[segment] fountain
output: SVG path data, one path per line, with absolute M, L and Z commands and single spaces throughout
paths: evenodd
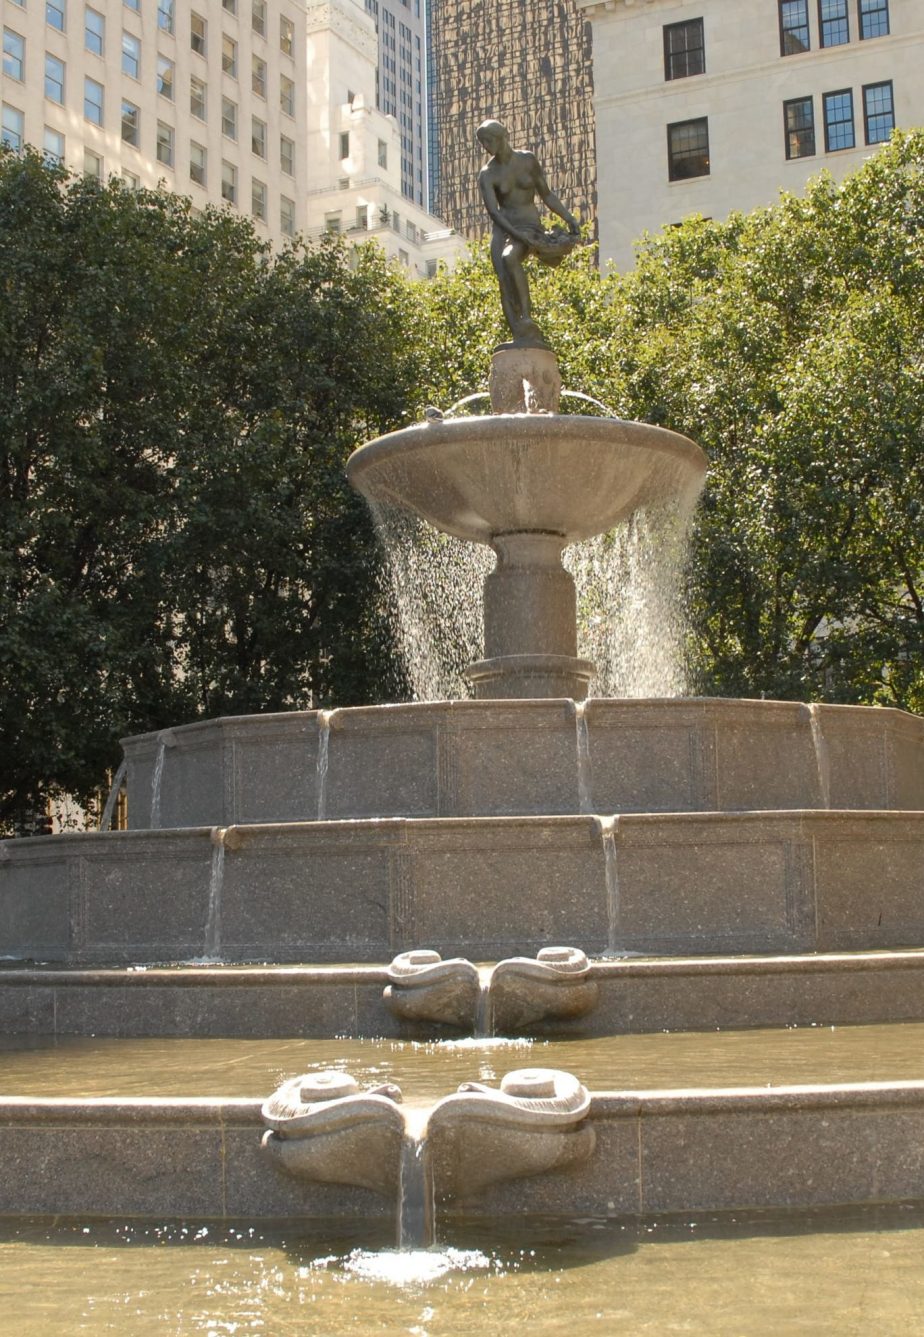
M 596 665 L 578 655 L 574 580 L 562 564 L 563 549 L 656 508 L 690 508 L 707 466 L 697 445 L 662 428 L 561 412 L 558 365 L 536 329 L 514 270 L 528 249 L 551 261 L 566 243 L 535 231 L 522 200 L 511 212 L 510 246 L 493 247 L 514 341 L 493 355 L 490 415 L 440 416 L 359 447 L 348 463 L 349 478 L 376 509 L 402 510 L 497 557 L 484 579 L 484 645 L 465 670 L 475 698 L 212 720 L 123 740 L 130 829 L 17 840 L 0 844 L 0 1015 L 14 1036 L 175 1038 L 259 1040 L 378 1036 L 413 1044 L 440 1025 L 480 1037 L 451 1042 L 475 1070 L 453 1093 L 402 1102 L 395 1082 L 366 1082 L 292 1056 L 275 1094 L 158 1094 L 155 1064 L 151 1091 L 69 1096 L 57 1056 L 52 1092 L 0 1095 L 0 1215 L 267 1222 L 386 1221 L 398 1212 L 404 1244 L 426 1243 L 437 1211 L 446 1230 L 464 1218 L 527 1223 L 549 1215 L 638 1221 L 659 1214 L 898 1203 L 923 1196 L 924 1083 L 902 1071 L 895 1079 L 626 1086 L 620 1040 L 665 1031 L 906 1022 L 924 1019 L 924 722 L 901 711 L 764 701 L 588 698 Z M 549 1064 L 508 1073 L 495 1088 L 480 1075 L 477 1056 L 524 1034 L 557 1043 L 607 1044 L 595 1088 Z M 490 128 L 484 134 L 502 168 L 506 141 Z

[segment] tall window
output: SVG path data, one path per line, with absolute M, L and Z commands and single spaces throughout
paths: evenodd
M 103 125 L 104 91 L 102 85 L 89 77 L 85 77 L 84 84 L 84 114 L 86 119 L 98 125 Z
M 3 63 L 2 67 L 4 76 L 22 82 L 24 73 L 25 41 L 22 36 L 8 29 L 3 30 Z
M 0 129 L 0 142 L 17 151 L 22 150 L 24 131 L 24 116 L 23 112 L 5 103 L 2 106 L 2 129 Z
M 199 185 L 205 187 L 207 178 L 207 151 L 205 147 L 190 141 L 190 160 L 189 171 L 190 179 Z
M 665 25 L 663 31 L 664 45 L 665 79 L 672 80 L 705 73 L 704 28 L 702 17 L 687 21 Z
M 667 125 L 669 177 L 670 181 L 687 179 L 710 174 L 710 166 L 707 117 Z
M 237 171 L 235 166 L 223 160 L 222 167 L 221 194 L 223 199 L 230 204 L 237 204 Z
M 342 161 L 350 156 L 350 137 L 349 132 L 341 132 L 339 136 L 339 157 Z
M 101 180 L 103 175 L 103 161 L 102 157 L 89 149 L 84 149 L 84 174 L 92 179 Z
M 259 35 L 266 36 L 266 4 L 265 0 L 252 0 L 252 30 Z
M 822 47 L 831 47 L 849 42 L 848 0 L 818 0 L 820 43 Z
M 90 7 L 85 9 L 85 48 L 92 53 L 100 56 L 104 55 L 105 27 L 105 20 L 103 15 Z
M 890 81 L 863 86 L 865 141 L 869 145 L 885 142 L 889 139 L 895 126 L 893 86 Z
M 60 104 L 64 104 L 65 82 L 65 66 L 64 62 L 51 55 L 46 53 L 45 62 L 44 94 L 46 98 L 53 102 Z
M 280 228 L 282 233 L 287 236 L 293 236 L 295 229 L 295 206 L 294 201 L 286 197 L 280 196 Z
M 809 18 L 808 13 L 808 0 L 779 0 L 779 13 L 781 53 L 784 57 L 810 50 Z
M 192 51 L 202 56 L 206 56 L 207 42 L 207 24 L 205 18 L 193 12 L 190 18 L 190 44 Z
M 859 9 L 860 39 L 867 39 L 888 35 L 890 30 L 888 0 L 858 0 Z
M 66 21 L 65 6 L 66 0 L 46 0 L 46 23 L 50 26 L 60 31 L 65 31 Z
M 378 152 L 377 159 L 379 167 L 387 170 L 388 160 L 388 147 L 386 141 L 378 140 Z
M 140 113 L 138 107 L 127 100 L 123 100 L 121 115 L 121 136 L 123 141 L 137 148 L 139 144 L 139 131 Z
M 233 15 L 237 14 L 237 0 L 222 0 L 222 6 L 225 11 Z
M 237 136 L 237 106 L 234 102 L 224 96 L 222 99 L 222 134 L 232 140 L 236 140 Z
M 174 161 L 174 131 L 172 127 L 164 123 L 158 121 L 157 126 L 156 153 L 158 161 L 172 168 Z
M 832 152 L 855 147 L 855 137 L 853 113 L 853 99 L 852 90 L 846 89 L 823 94 L 826 151 Z
M 232 77 L 237 77 L 237 43 L 227 35 L 222 35 L 222 71 Z
M 157 19 L 158 27 L 164 31 L 171 34 L 174 32 L 175 24 L 175 0 L 158 0 Z
M 259 157 L 266 159 L 267 145 L 267 130 L 266 123 L 256 117 L 252 117 L 252 152 Z
M 123 32 L 122 45 L 122 72 L 136 79 L 139 78 L 140 68 L 140 40 L 128 32 Z
M 814 155 L 816 151 L 815 141 L 813 97 L 784 101 L 784 115 L 786 158 L 791 160 Z
M 282 172 L 288 175 L 294 175 L 294 141 L 285 136 L 280 136 L 280 165 Z
M 291 56 L 294 48 L 294 23 L 288 16 L 280 15 L 280 49 L 282 53 Z
M 141 6 L 141 0 L 123 0 L 123 3 L 129 8 L 136 12 L 140 12 Z M 127 174 L 123 173 L 123 177 Z
M 64 165 L 65 139 L 63 134 L 46 126 L 44 130 L 43 149 L 45 161 L 52 165 Z
M 295 108 L 295 81 L 283 74 L 280 74 L 280 106 L 282 111 L 290 116 L 294 116 Z
M 207 84 L 193 75 L 190 79 L 190 111 L 193 116 L 203 121 L 207 119 Z
M 252 183 L 252 192 L 251 211 L 253 216 L 258 219 L 264 221 L 266 220 L 267 202 L 267 194 L 265 184 L 253 178 Z
M 172 101 L 174 97 L 175 69 L 173 61 L 159 54 L 157 62 L 157 90 L 158 94 Z
M 252 57 L 252 91 L 260 97 L 265 99 L 266 93 L 266 83 L 267 69 L 266 62 L 254 54 Z

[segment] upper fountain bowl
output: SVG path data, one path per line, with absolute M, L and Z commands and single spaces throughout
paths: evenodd
M 385 501 L 413 511 L 446 533 L 487 544 L 497 535 L 538 531 L 562 536 L 570 544 L 608 530 L 639 508 L 675 501 L 693 501 L 703 485 L 708 461 L 700 448 L 684 436 L 653 426 L 624 420 L 575 415 L 525 413 L 486 415 L 421 424 L 380 437 L 354 451 L 346 465 L 350 483 L 372 504 Z

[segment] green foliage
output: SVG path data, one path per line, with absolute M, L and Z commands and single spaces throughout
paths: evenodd
M 393 668 L 371 594 L 377 560 L 367 513 L 345 484 L 343 462 L 355 444 L 396 424 L 407 397 L 408 358 L 403 346 L 408 288 L 373 248 L 352 253 L 332 238 L 314 251 L 295 246 L 274 260 L 246 222 L 224 210 L 193 216 L 187 201 L 164 192 L 130 192 L 114 181 L 106 187 L 47 168 L 36 154 L 0 156 L 0 657 L 0 827 L 49 795 L 69 793 L 87 801 L 118 757 L 118 736 L 208 715 L 373 699 Z

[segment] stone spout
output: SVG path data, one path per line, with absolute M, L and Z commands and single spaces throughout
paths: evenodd
M 499 1182 L 571 1168 L 585 1161 L 592 1153 L 596 1142 L 593 1128 L 586 1121 L 590 1106 L 590 1094 L 577 1078 L 560 1070 L 523 1069 L 507 1074 L 498 1090 L 476 1083 L 463 1083 L 456 1094 L 444 1098 L 432 1109 L 427 1125 L 427 1141 L 437 1201 L 464 1200 Z
M 443 961 L 438 951 L 416 950 L 403 953 L 394 958 L 388 970 L 389 983 L 383 993 L 384 1002 L 393 1015 L 403 1020 L 445 1024 L 467 1030 L 473 1027 L 479 998 L 480 983 L 476 966 L 460 957 Z
M 578 949 L 567 947 L 551 947 L 540 950 L 536 958 L 516 957 L 501 961 L 494 969 L 491 980 L 492 1013 L 495 1032 L 499 1034 L 521 1031 L 537 1022 L 552 1020 L 569 1020 L 584 1016 L 596 1006 L 598 999 L 598 985 L 589 977 L 590 964 L 586 955 Z
M 312 1181 L 360 1186 L 388 1195 L 398 1194 L 405 1113 L 400 1107 L 401 1091 L 390 1083 L 361 1092 L 357 1082 L 347 1074 L 335 1070 L 298 1076 L 282 1084 L 266 1101 L 261 1110 L 267 1129 L 262 1140 L 263 1149 L 287 1173 Z

